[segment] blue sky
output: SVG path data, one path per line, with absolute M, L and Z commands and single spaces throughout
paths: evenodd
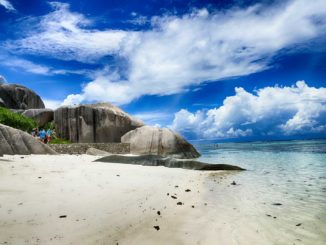
M 48 107 L 54 108 L 62 105 L 106 101 L 116 104 L 132 115 L 136 115 L 149 124 L 171 127 L 189 139 L 238 140 L 318 138 L 326 138 L 326 4 L 325 0 L 259 1 L 135 1 L 44 1 L 0 0 L 0 76 L 8 82 L 23 84 L 39 93 Z

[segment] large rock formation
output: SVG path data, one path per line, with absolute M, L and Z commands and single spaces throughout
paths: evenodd
M 53 110 L 49 109 L 28 109 L 21 114 L 27 117 L 34 119 L 38 125 L 38 127 L 42 127 L 47 123 L 53 121 L 54 117 L 54 113 Z
M 15 84 L 0 83 L 0 105 L 7 108 L 12 109 L 23 109 L 25 110 L 30 109 L 34 109 L 45 108 L 44 104 L 40 96 L 31 90 L 23 86 Z
M 121 139 L 121 143 L 130 143 L 130 151 L 132 154 L 153 155 L 159 155 L 164 156 L 171 155 L 177 158 L 196 158 L 200 156 L 200 155 L 195 148 L 178 134 L 169 129 L 165 128 L 161 128 L 149 126 L 143 126 L 127 133 Z
M 100 103 L 96 104 L 60 107 L 54 113 L 54 123 L 58 137 L 69 140 L 73 142 L 90 143 L 120 142 L 121 137 L 127 132 L 136 128 L 144 125 L 142 122 L 130 116 L 119 108 L 108 103 Z
M 211 164 L 198 161 L 194 160 L 185 160 L 177 159 L 169 157 L 156 156 L 152 155 L 132 156 L 113 155 L 109 155 L 94 161 L 99 162 L 117 163 L 130 164 L 149 166 L 163 166 L 171 168 L 180 168 L 196 170 L 211 170 L 209 171 L 216 170 L 246 170 L 237 166 L 225 164 Z
M 0 155 L 7 154 L 12 155 L 16 154 L 20 155 L 39 154 L 58 154 L 48 146 L 42 143 L 38 140 L 32 136 L 27 133 L 17 129 L 7 126 L 0 124 Z

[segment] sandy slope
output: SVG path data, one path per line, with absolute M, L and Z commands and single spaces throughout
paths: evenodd
M 200 199 L 201 182 L 204 177 L 200 172 L 178 169 L 172 169 L 161 167 L 148 167 L 118 164 L 96 163 L 91 162 L 97 157 L 84 155 L 82 156 L 26 156 L 22 158 L 18 156 L 5 156 L 6 161 L 0 161 L 0 244 L 6 242 L 10 244 L 36 243 L 43 244 L 109 244 L 126 241 L 126 244 L 145 244 L 147 240 L 149 244 L 160 239 L 163 245 L 169 240 L 177 244 L 181 241 L 187 241 L 187 231 L 182 228 L 183 223 L 187 220 L 188 213 L 196 213 L 198 209 L 204 208 L 204 201 Z M 159 232 L 152 227 L 156 225 L 160 226 Z M 180 200 L 185 205 L 176 205 Z M 173 199 L 170 195 L 175 195 L 178 199 Z M 157 215 L 157 211 L 161 211 L 161 215 Z M 59 217 L 67 214 L 66 218 Z M 190 192 L 184 191 L 191 188 Z M 175 234 L 171 237 L 171 231 Z M 190 207 L 195 204 L 195 208 Z M 170 237 L 165 237 L 166 233 Z

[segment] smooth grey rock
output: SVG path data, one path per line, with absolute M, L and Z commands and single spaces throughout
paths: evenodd
M 84 143 L 97 143 L 120 142 L 121 137 L 127 132 L 136 128 L 144 125 L 141 121 L 135 119 L 119 108 L 109 103 L 97 103 L 99 104 L 94 104 L 74 106 L 67 106 L 58 108 L 54 113 L 54 123 L 58 137 L 69 140 L 73 142 Z
M 27 110 L 21 109 L 11 109 L 9 110 L 17 114 L 21 114 Z
M 6 154 L 11 155 L 15 155 L 15 154 L 19 155 L 40 154 L 58 154 L 48 146 L 42 143 L 37 139 L 25 132 L 5 125 L 0 124 L 0 155 Z
M 189 160 L 180 159 L 176 159 L 171 157 L 166 157 L 151 155 L 133 156 L 112 155 L 106 156 L 102 158 L 95 160 L 97 162 L 120 163 L 127 164 L 131 164 L 149 166 L 163 166 L 171 168 L 179 168 L 197 170 L 246 170 L 237 166 L 224 164 L 211 164 L 205 163 L 191 159 Z
M 21 114 L 27 117 L 34 119 L 38 125 L 38 127 L 42 127 L 47 123 L 53 121 L 54 117 L 54 113 L 53 110 L 49 109 L 28 109 Z
M 194 147 L 184 139 L 177 133 L 167 128 L 161 128 L 149 126 L 143 126 L 127 133 L 121 139 L 121 143 L 130 143 L 130 153 L 135 154 L 150 155 L 173 156 L 177 158 L 196 158 L 200 156 L 200 155 Z
M 100 150 L 92 147 L 90 148 L 86 151 L 86 154 L 90 155 L 99 156 L 107 156 L 111 155 L 110 153 L 102 150 Z
M 15 84 L 11 84 L 4 83 L 0 84 L 0 98 L 2 102 L 0 102 L 4 104 L 3 106 L 10 109 L 36 109 L 45 108 L 44 104 L 40 96 L 31 90 L 23 86 Z

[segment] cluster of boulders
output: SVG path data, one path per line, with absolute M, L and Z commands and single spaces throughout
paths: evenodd
M 13 84 L 2 83 L 0 86 L 0 106 L 8 108 L 15 112 L 35 120 L 40 128 L 49 122 L 53 122 L 55 127 L 57 136 L 75 143 L 96 143 L 119 142 L 130 144 L 130 152 L 134 154 L 146 155 L 150 154 L 164 156 L 170 155 L 180 158 L 195 158 L 201 156 L 194 147 L 178 134 L 169 129 L 149 126 L 144 125 L 142 121 L 131 116 L 119 108 L 109 103 L 103 103 L 73 106 L 64 106 L 55 110 L 47 109 L 39 95 L 24 86 Z M 0 124 L 1 127 L 0 134 L 1 149 L 0 154 L 54 153 L 47 146 L 43 146 L 40 142 L 35 143 L 34 139 L 27 134 L 15 129 L 10 128 Z
M 0 106 L 10 109 L 14 112 L 21 114 L 36 121 L 39 127 L 42 127 L 48 122 L 54 121 L 53 120 L 54 111 L 50 109 L 46 109 L 44 103 L 40 97 L 33 91 L 26 87 L 16 84 L 0 83 Z

